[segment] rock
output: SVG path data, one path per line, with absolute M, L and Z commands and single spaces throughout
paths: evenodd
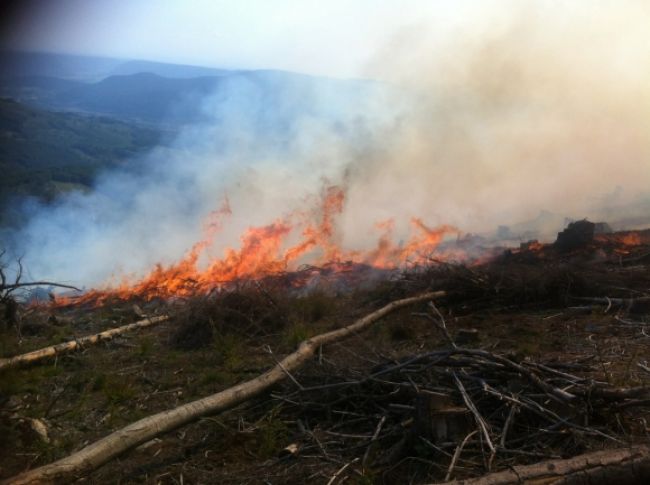
M 299 445 L 296 443 L 292 443 L 287 446 L 282 450 L 280 452 L 278 456 L 279 458 L 283 458 L 294 457 L 298 455 L 299 451 Z

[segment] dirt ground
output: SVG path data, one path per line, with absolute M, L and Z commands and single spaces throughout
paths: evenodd
M 485 471 L 649 440 L 650 403 L 647 394 L 633 402 L 605 403 L 585 398 L 583 406 L 571 410 L 534 393 L 511 376 L 499 383 L 499 373 L 485 375 L 488 385 L 519 397 L 529 395 L 572 425 L 539 424 L 530 417 L 514 422 L 509 440 L 487 464 L 485 444 L 475 432 L 448 477 L 449 468 L 459 440 L 441 443 L 418 435 L 418 396 L 450 388 L 449 380 L 459 372 L 488 423 L 503 423 L 502 409 L 484 396 L 485 386 L 469 387 L 476 379 L 477 362 L 449 361 L 443 365 L 399 366 L 411 358 L 451 347 L 439 325 L 444 320 L 450 335 L 467 348 L 480 349 L 529 366 L 538 365 L 617 389 L 650 386 L 650 318 L 648 312 L 630 312 L 629 301 L 650 295 L 647 266 L 642 261 L 624 266 L 603 258 L 572 273 L 570 284 L 557 291 L 560 279 L 546 280 L 558 266 L 545 267 L 521 283 L 521 261 L 501 263 L 501 284 L 492 270 L 439 268 L 358 292 L 315 291 L 305 294 L 260 294 L 249 288 L 225 299 L 139 303 L 144 313 L 175 315 L 167 322 L 26 368 L 8 370 L 0 374 L 0 479 L 57 460 L 138 419 L 214 393 L 260 374 L 293 350 L 305 338 L 346 325 L 395 298 L 427 288 L 447 287 L 452 295 L 436 303 L 438 314 L 425 304 L 395 312 L 364 333 L 327 348 L 313 361 L 262 397 L 150 441 L 112 461 L 82 480 L 87 483 L 222 484 L 270 484 L 327 483 L 336 475 L 332 483 L 424 483 L 483 475 Z M 99 308 L 39 307 L 24 310 L 21 336 L 11 327 L 0 335 L 1 356 L 14 355 L 137 320 L 131 302 L 115 302 Z M 496 439 L 506 433 L 493 425 Z M 611 290 L 589 294 L 604 285 Z M 459 394 L 452 404 L 463 407 Z M 629 299 L 616 304 L 615 297 Z M 388 366 L 391 374 L 380 374 Z

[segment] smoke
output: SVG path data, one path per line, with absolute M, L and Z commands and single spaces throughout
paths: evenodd
M 377 223 L 393 219 L 396 238 L 408 238 L 411 217 L 419 217 L 429 225 L 449 224 L 470 232 L 494 231 L 498 225 L 534 219 L 542 209 L 561 217 L 619 219 L 650 214 L 650 147 L 646 137 L 650 126 L 649 9 L 640 2 L 597 2 L 569 6 L 556 2 L 485 3 L 478 14 L 439 29 L 434 24 L 410 25 L 391 33 L 367 67 L 368 77 L 382 82 L 337 80 L 264 72 L 230 76 L 214 94 L 202 100 L 202 108 L 210 122 L 185 128 L 170 147 L 159 147 L 124 170 L 101 174 L 91 194 L 71 194 L 49 206 L 26 206 L 27 225 L 11 237 L 15 251 L 22 253 L 33 276 L 93 286 L 124 275 L 143 276 L 157 263 L 173 264 L 210 231 L 210 220 L 221 227 L 207 255 L 219 256 L 226 247 L 238 247 L 240 235 L 250 226 L 262 225 L 316 207 L 324 186 L 343 186 L 346 196 L 338 225 L 337 242 L 349 249 L 370 249 L 378 239 Z M 213 215 L 228 200 L 231 216 Z M 559 230 L 555 218 L 545 232 Z
M 251 226 L 266 225 L 291 214 L 318 206 L 322 186 L 337 182 L 358 151 L 364 151 L 381 124 L 390 122 L 385 109 L 377 105 L 385 89 L 372 81 L 342 81 L 271 72 L 235 74 L 222 82 L 214 94 L 202 100 L 201 108 L 210 122 L 184 128 L 169 147 L 158 147 L 145 157 L 123 164 L 129 168 L 109 171 L 100 175 L 90 193 L 72 193 L 47 206 L 30 202 L 24 206 L 26 225 L 16 233 L 8 235 L 14 254 L 22 254 L 32 277 L 91 286 L 107 283 L 119 283 L 123 277 L 142 277 L 158 263 L 166 265 L 176 262 L 196 243 L 209 235 L 214 224 L 224 227 L 208 254 L 219 257 L 225 248 L 239 246 L 241 235 Z M 223 222 L 214 214 L 227 201 L 233 213 Z
M 486 231 L 495 226 L 533 218 L 543 209 L 569 217 L 614 218 L 632 215 L 611 210 L 617 208 L 631 210 L 633 201 L 646 200 L 637 210 L 649 216 L 650 147 L 646 141 L 650 117 L 650 73 L 646 64 L 650 57 L 649 8 L 640 2 L 595 2 L 565 5 L 560 2 L 500 2 L 501 8 L 483 9 L 480 17 L 461 21 L 442 38 L 429 26 L 414 26 L 397 33 L 369 67 L 370 74 L 417 92 L 417 104 L 391 138 L 386 154 L 357 168 L 355 190 L 350 190 L 350 206 L 363 202 L 370 207 L 404 208 L 401 214 L 416 213 L 472 231 Z M 359 214 L 353 214 L 349 222 L 351 227 Z

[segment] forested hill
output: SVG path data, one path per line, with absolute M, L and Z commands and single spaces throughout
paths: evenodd
M 128 123 L 105 117 L 47 111 L 24 105 L 11 100 L 0 98 L 0 198 L 0 226 L 18 222 L 15 201 L 20 196 L 33 196 L 48 202 L 62 192 L 74 189 L 88 190 L 99 170 L 125 163 L 155 146 L 161 141 L 161 132 L 155 129 Z
M 314 116 L 324 120 L 338 120 L 352 106 L 379 87 L 376 81 L 328 78 L 275 70 L 230 70 L 142 61 L 126 61 L 48 54 L 5 53 L 0 52 L 0 96 L 39 108 L 62 111 L 71 111 L 111 116 L 117 119 L 168 127 L 205 122 L 215 122 L 216 112 L 224 103 L 240 105 L 241 109 L 254 110 L 261 119 L 271 113 L 274 120 L 280 115 L 287 117 L 303 115 Z
M 275 70 L 230 70 L 142 61 L 132 61 L 52 54 L 0 52 L 0 204 L 0 227 L 21 222 L 16 207 L 21 196 L 33 196 L 49 203 L 64 191 L 91 188 L 98 172 L 145 152 L 157 145 L 161 139 L 170 140 L 190 125 L 204 124 L 227 134 L 231 122 L 246 124 L 246 129 L 271 136 L 290 137 L 294 126 L 304 119 L 317 120 L 341 131 L 341 120 L 357 120 L 362 102 L 384 88 L 373 81 L 336 79 Z

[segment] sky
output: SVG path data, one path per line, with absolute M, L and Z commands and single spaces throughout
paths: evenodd
M 612 28 L 602 32 L 592 31 L 592 35 L 629 35 L 628 29 L 645 31 L 650 19 L 650 2 L 643 0 L 594 0 L 569 2 L 556 0 L 196 0 L 5 0 L 2 9 L 0 44 L 2 48 L 149 60 L 228 68 L 270 68 L 337 77 L 381 77 L 376 68 L 377 60 L 384 61 L 385 50 L 396 43 L 448 48 L 451 39 L 480 38 L 507 27 L 513 14 L 544 18 L 545 27 L 552 37 L 555 28 L 561 36 L 563 25 L 589 23 L 595 18 L 611 21 Z M 638 44 L 647 43 L 645 34 Z M 455 44 L 452 50 L 464 47 Z
M 95 55 L 123 58 L 152 60 L 227 68 L 271 68 L 338 77 L 365 77 L 378 49 L 391 42 L 393 36 L 405 31 L 426 31 L 426 35 L 443 36 L 472 23 L 471 19 L 485 16 L 494 2 L 490 0 L 327 0 L 183 0 L 38 0 L 17 2 L 3 29 L 2 47 L 13 49 Z M 546 1 L 550 8 L 555 3 Z

